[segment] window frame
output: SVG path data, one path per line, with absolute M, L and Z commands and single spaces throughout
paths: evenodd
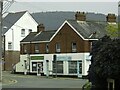
M 39 44 L 35 44 L 34 47 L 34 52 L 36 53 L 40 53 L 40 49 L 39 51 L 40 47 L 39 49 Z
M 21 29 L 21 37 L 25 37 L 25 29 Z
M 56 44 L 56 52 L 59 53 L 61 52 L 61 46 L 59 42 L 57 43 Z
M 77 43 L 76 42 L 72 42 L 72 52 L 77 52 Z M 74 46 L 74 44 L 75 44 L 75 45 Z
M 13 48 L 13 43 L 12 42 L 8 42 L 8 50 L 12 50 Z

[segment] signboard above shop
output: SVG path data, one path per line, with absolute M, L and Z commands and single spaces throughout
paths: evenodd
M 72 57 L 70 56 L 57 56 L 57 61 L 67 61 L 72 60 Z
M 44 60 L 44 56 L 31 56 L 31 60 Z

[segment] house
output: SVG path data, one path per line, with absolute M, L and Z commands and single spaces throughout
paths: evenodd
M 32 32 L 27 36 L 20 42 L 21 47 L 20 54 L 20 62 L 16 64 L 16 72 L 23 72 L 25 71 L 31 73 L 36 73 L 38 74 L 43 73 L 43 74 L 48 76 L 49 74 L 52 75 L 52 74 L 57 75 L 72 75 L 80 77 L 88 75 L 87 74 L 87 73 L 90 63 L 90 53 L 92 41 L 97 40 L 107 34 L 106 30 L 106 26 L 108 23 L 108 22 L 88 21 L 86 21 L 86 14 L 83 12 L 76 12 L 74 20 L 65 20 L 63 24 L 56 30 L 45 30 L 45 28 L 43 24 L 38 25 L 37 28 L 37 32 Z M 107 20 L 112 23 L 114 23 L 113 16 L 111 19 L 111 13 L 110 15 L 110 19 L 108 15 Z
M 20 53 L 20 41 L 24 38 L 31 32 L 35 32 L 37 29 L 37 25 L 38 25 L 37 23 L 30 14 L 29 12 L 25 11 L 20 11 L 22 12 L 9 13 L 3 20 L 3 26 L 4 42 L 4 47 L 3 47 L 5 51 L 4 52 L 4 63 L 3 70 L 11 70 L 13 65 L 17 63 L 19 61 Z

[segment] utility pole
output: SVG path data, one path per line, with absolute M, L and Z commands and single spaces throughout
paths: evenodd
M 3 0 L 1 0 L 0 3 L 0 83 L 2 80 L 2 17 L 3 5 Z
M 2 59 L 3 58 L 2 55 L 4 50 L 2 50 L 6 48 L 3 48 L 4 44 L 3 39 L 4 39 L 3 26 L 3 14 L 5 14 L 8 9 L 11 5 L 13 2 L 14 4 L 14 0 L 11 1 L 7 0 L 0 0 L 0 84 L 2 81 L 2 64 L 4 63 Z M 5 1 L 5 4 L 2 2 Z

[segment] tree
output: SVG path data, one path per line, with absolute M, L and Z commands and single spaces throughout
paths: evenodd
M 92 56 L 91 61 L 91 65 L 89 69 L 89 73 L 91 83 L 92 81 L 92 85 L 93 85 L 97 88 L 107 88 L 107 79 L 110 78 L 117 80 L 119 83 L 120 79 L 120 39 L 112 39 L 108 36 L 104 36 L 104 37 L 98 40 L 99 41 L 94 41 L 93 43 L 93 47 L 91 53 Z M 116 87 L 120 88 L 120 84 L 119 86 L 118 83 Z
M 106 28 L 108 35 L 109 36 L 113 38 L 118 37 L 118 24 L 108 24 Z

